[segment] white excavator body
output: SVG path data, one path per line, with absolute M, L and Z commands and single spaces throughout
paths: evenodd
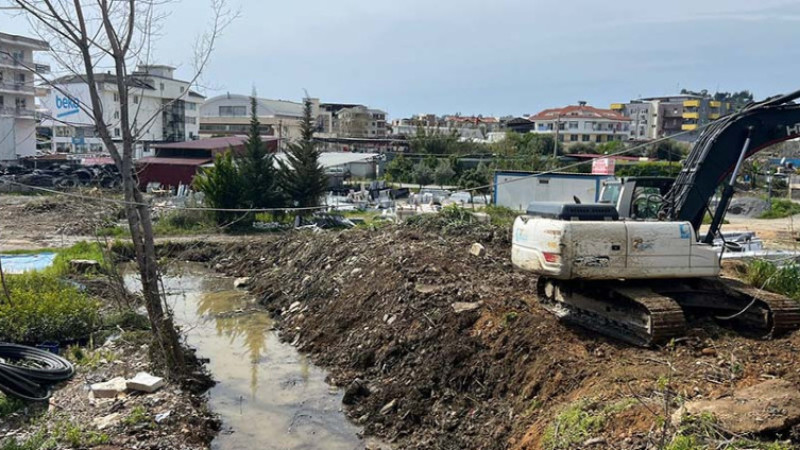
M 512 263 L 518 268 L 557 280 L 580 280 L 651 279 L 708 277 L 718 276 L 720 270 L 719 256 L 710 245 L 698 243 L 693 226 L 688 222 L 647 222 L 620 220 L 574 221 L 558 220 L 524 215 L 516 218 L 513 229 L 512 250 Z

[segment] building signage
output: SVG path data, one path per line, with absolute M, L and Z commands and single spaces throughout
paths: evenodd
M 56 95 L 55 101 L 56 105 L 56 117 L 60 118 L 77 114 L 80 112 L 79 104 L 76 100 L 67 96 Z
M 608 158 L 597 158 L 593 160 L 592 167 L 592 174 L 601 175 L 614 175 L 615 169 L 615 160 Z

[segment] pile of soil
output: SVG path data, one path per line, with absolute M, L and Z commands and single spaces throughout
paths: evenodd
M 539 307 L 535 296 L 536 277 L 512 268 L 507 233 L 481 233 L 468 238 L 441 234 L 439 230 L 393 226 L 376 231 L 352 230 L 342 232 L 292 233 L 247 240 L 238 243 L 194 244 L 186 252 L 171 246 L 171 252 L 183 259 L 201 260 L 230 275 L 253 277 L 252 289 L 276 318 L 283 338 L 311 355 L 314 362 L 330 369 L 330 382 L 345 387 L 346 413 L 369 433 L 404 448 L 544 448 L 546 431 L 557 435 L 566 433 L 559 414 L 576 405 L 602 416 L 574 447 L 614 444 L 614 448 L 653 448 L 676 432 L 676 428 L 662 426 L 683 400 L 717 398 L 772 377 L 800 385 L 800 363 L 795 356 L 800 348 L 800 333 L 772 341 L 748 339 L 705 319 L 691 323 L 689 335 L 661 349 L 638 349 L 578 328 L 567 327 Z M 468 249 L 478 239 L 486 248 L 486 256 L 473 256 Z M 788 428 L 771 437 L 791 435 Z

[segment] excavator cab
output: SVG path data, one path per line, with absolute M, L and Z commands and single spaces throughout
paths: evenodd
M 674 183 L 674 179 L 667 177 L 627 177 L 625 178 L 605 181 L 601 188 L 599 203 L 614 204 L 621 218 L 639 220 L 658 220 L 664 198 Z

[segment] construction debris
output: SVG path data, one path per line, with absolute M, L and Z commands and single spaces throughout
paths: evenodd
M 115 398 L 126 391 L 127 387 L 126 379 L 122 377 L 116 377 L 108 381 L 92 384 L 90 390 L 94 398 Z
M 145 392 L 146 393 L 152 393 L 158 390 L 164 386 L 166 382 L 163 378 L 154 376 L 144 372 L 138 372 L 135 377 L 126 381 L 126 386 L 128 390 Z
M 470 254 L 477 257 L 482 257 L 486 255 L 486 250 L 484 246 L 482 244 L 478 243 L 474 243 L 470 248 Z

